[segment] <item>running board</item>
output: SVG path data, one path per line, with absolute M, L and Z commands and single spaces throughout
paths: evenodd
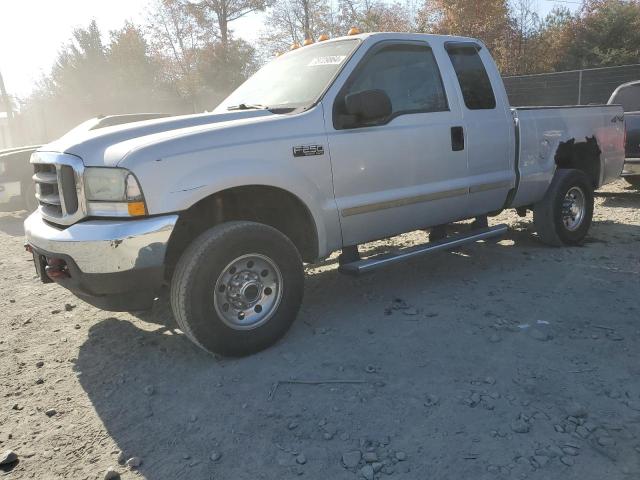
M 501 224 L 493 227 L 478 229 L 462 234 L 455 235 L 436 242 L 431 242 L 402 250 L 397 252 L 378 255 L 339 266 L 339 272 L 349 275 L 357 276 L 366 273 L 403 261 L 416 257 L 441 251 L 489 238 L 503 235 L 508 229 L 507 225 Z

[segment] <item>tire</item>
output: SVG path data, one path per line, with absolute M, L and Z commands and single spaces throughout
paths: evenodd
M 624 177 L 625 181 L 633 187 L 634 187 L 639 190 L 640 186 L 640 175 L 636 175 L 634 176 L 628 176 Z
M 534 225 L 537 231 L 539 239 L 544 243 L 552 246 L 573 245 L 578 245 L 582 243 L 588 232 L 592 221 L 594 205 L 593 187 L 589 178 L 583 171 L 571 169 L 559 169 L 556 173 L 542 201 L 534 205 Z M 571 202 L 574 207 L 580 203 L 579 198 L 582 198 L 582 205 L 580 209 L 581 214 L 576 214 L 577 210 L 569 211 L 570 206 L 564 202 Z
M 274 344 L 286 333 L 295 319 L 302 301 L 304 288 L 304 272 L 300 254 L 292 242 L 278 230 L 263 224 L 243 221 L 235 221 L 218 225 L 201 234 L 185 251 L 178 262 L 172 278 L 170 299 L 172 308 L 177 324 L 189 339 L 206 351 L 227 356 L 243 356 L 258 352 Z

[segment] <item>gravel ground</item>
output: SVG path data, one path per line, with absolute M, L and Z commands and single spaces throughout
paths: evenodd
M 22 213 L 0 214 L 0 265 L 5 276 L 0 281 L 0 453 L 10 449 L 18 455 L 18 462 L 0 466 L 0 478 L 104 478 L 109 467 L 126 479 L 278 479 L 282 478 L 337 479 L 640 479 L 640 306 L 640 194 L 619 181 L 598 194 L 595 221 L 587 242 L 582 248 L 552 249 L 538 243 L 530 227 L 531 216 L 523 220 L 508 212 L 490 222 L 507 221 L 512 228 L 505 238 L 423 258 L 357 280 L 337 274 L 335 261 L 308 269 L 304 306 L 291 332 L 275 347 L 245 359 L 217 359 L 193 347 L 176 328 L 162 300 L 154 311 L 138 316 L 103 312 L 86 305 L 61 288 L 37 283 L 32 265 L 22 247 Z M 419 232 L 393 239 L 397 246 L 413 244 L 425 235 Z

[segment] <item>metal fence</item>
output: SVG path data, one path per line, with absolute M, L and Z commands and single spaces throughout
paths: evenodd
M 511 105 L 516 106 L 543 106 L 605 104 L 615 89 L 620 85 L 627 82 L 640 79 L 640 64 L 631 65 L 540 74 L 504 77 L 504 81 Z

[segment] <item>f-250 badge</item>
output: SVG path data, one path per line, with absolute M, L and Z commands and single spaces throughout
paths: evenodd
M 320 155 L 324 155 L 324 147 L 321 145 L 308 145 L 306 146 L 293 146 L 293 153 L 294 157 L 298 157 Z

